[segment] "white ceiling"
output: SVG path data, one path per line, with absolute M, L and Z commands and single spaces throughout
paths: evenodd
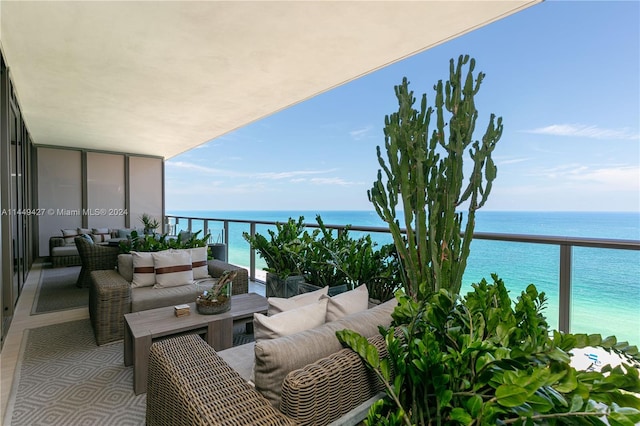
M 35 143 L 172 157 L 240 127 L 385 66 L 535 4 L 541 0 L 368 2 L 294 1 L 121 1 L 107 2 L 58 1 L 40 2 L 3 0 L 0 6 L 0 40 L 15 86 L 27 126 Z

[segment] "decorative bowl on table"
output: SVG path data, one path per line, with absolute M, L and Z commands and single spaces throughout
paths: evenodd
M 203 291 L 196 299 L 196 306 L 198 313 L 206 315 L 223 313 L 227 311 L 231 308 L 232 290 L 232 281 L 238 273 L 234 271 L 225 271 L 221 277 L 216 280 L 202 281 L 195 283 L 200 290 L 203 286 L 209 287 Z

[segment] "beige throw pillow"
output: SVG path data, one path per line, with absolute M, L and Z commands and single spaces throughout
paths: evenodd
M 62 234 L 64 238 L 65 244 L 69 245 L 74 244 L 74 238 L 80 234 L 74 229 L 62 229 Z
M 109 233 L 99 234 L 94 233 L 90 234 L 91 237 L 95 243 L 100 243 L 108 241 L 112 238 L 111 237 Z
M 326 286 L 318 290 L 297 295 L 290 298 L 282 298 L 272 297 L 268 298 L 268 302 L 269 306 L 267 315 L 270 316 L 296 308 L 314 303 L 318 301 L 322 295 L 327 295 L 329 286 Z
M 201 279 L 209 277 L 207 259 L 207 247 L 200 247 L 196 248 L 191 248 L 190 252 L 192 264 L 193 276 L 194 279 Z
M 303 306 L 283 312 L 270 317 L 258 313 L 254 314 L 254 336 L 256 341 L 263 339 L 272 339 L 293 334 L 322 325 L 325 321 L 327 303 L 327 299 L 321 299 L 311 304 Z
M 194 280 L 193 276 L 191 255 L 188 250 L 175 250 L 171 249 L 152 253 L 155 269 L 156 282 L 153 288 L 161 288 L 174 287 L 188 284 L 192 284 Z
M 138 252 L 132 251 L 131 253 L 133 261 L 133 270 L 131 286 L 133 288 L 151 286 L 155 284 L 156 280 L 154 264 L 154 260 L 151 252 Z
M 320 296 L 328 300 L 326 315 L 326 322 L 331 322 L 348 315 L 368 309 L 368 303 L 369 295 L 366 285 L 361 285 L 353 290 L 342 293 L 331 297 L 325 296 Z

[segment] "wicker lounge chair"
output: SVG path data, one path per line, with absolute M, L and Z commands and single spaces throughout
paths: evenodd
M 190 335 L 164 340 L 152 346 L 149 361 L 149 375 L 147 391 L 147 401 L 146 424 L 150 426 L 235 425 L 273 426 L 282 425 L 296 425 L 297 423 L 276 409 L 223 360 L 216 352 L 197 336 Z
M 387 355 L 384 337 L 377 333 L 377 324 L 385 326 L 390 323 L 394 300 L 368 310 L 355 313 L 317 327 L 294 334 L 235 347 L 217 352 L 197 335 L 180 336 L 157 341 L 151 347 L 148 368 L 146 426 L 201 425 L 233 426 L 291 424 L 325 426 L 355 426 L 365 419 L 372 404 L 383 396 L 384 386 L 356 353 L 349 349 L 344 349 L 335 336 L 335 331 L 346 328 L 370 335 L 369 341 L 377 348 L 380 358 Z M 241 359 L 255 360 L 254 377 L 248 378 Z M 281 397 L 274 398 L 276 391 Z
M 111 270 L 115 269 L 119 252 L 119 248 L 95 244 L 82 237 L 75 237 L 74 239 L 81 261 L 82 267 L 76 285 L 79 287 L 90 287 L 91 282 L 90 273 L 97 270 Z

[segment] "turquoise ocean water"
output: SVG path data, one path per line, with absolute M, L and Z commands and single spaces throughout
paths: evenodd
M 619 340 L 625 340 L 640 346 L 640 251 L 574 247 L 573 251 L 571 325 L 571 332 L 599 333 L 604 336 L 615 335 Z M 559 246 L 550 245 L 474 240 L 464 280 L 464 291 L 484 277 L 489 280 L 492 273 L 497 273 L 504 281 L 514 298 L 531 283 L 546 293 L 549 300 L 546 315 L 551 326 L 556 329 L 558 322 L 558 298 Z M 476 232 L 486 232 L 573 237 L 606 238 L 632 240 L 640 240 L 640 215 L 636 213 L 518 212 L 491 212 L 479 211 L 476 217 Z M 320 214 L 325 224 L 369 226 L 385 226 L 375 212 L 371 211 L 186 211 L 173 210 L 166 214 L 191 217 L 248 220 L 285 221 L 290 217 L 304 216 L 306 223 L 315 223 L 316 214 Z M 229 231 L 229 262 L 240 265 L 249 265 L 249 247 L 242 237 L 242 231 L 249 231 L 249 224 L 231 224 Z M 215 242 L 222 230 L 222 222 L 209 222 L 209 230 Z M 390 234 L 371 234 L 375 241 L 382 243 L 391 242 Z M 203 221 L 193 221 L 192 229 L 203 229 Z M 266 234 L 267 226 L 257 225 L 257 232 Z M 179 222 L 178 229 L 186 229 L 187 223 Z M 265 265 L 257 258 L 258 269 Z

